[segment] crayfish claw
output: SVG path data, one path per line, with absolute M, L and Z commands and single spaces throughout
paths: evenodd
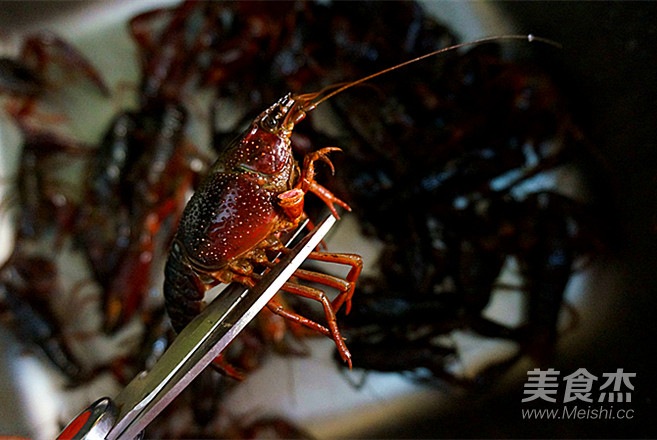
M 327 154 L 334 151 L 343 151 L 337 147 L 325 147 L 313 152 L 306 155 L 304 159 L 304 168 L 307 173 L 306 179 L 314 175 L 314 161 L 320 160 L 324 162 L 329 165 L 332 174 L 335 174 L 335 169 Z
M 348 366 L 350 370 L 352 369 L 352 365 L 351 354 L 343 343 L 342 347 L 338 346 L 338 351 L 340 354 L 341 359 L 342 358 L 343 362 L 347 363 Z
M 333 175 L 335 174 L 335 170 L 334 166 L 331 161 L 327 156 L 323 155 L 322 155 L 318 158 L 324 162 L 329 166 L 331 171 L 331 175 Z

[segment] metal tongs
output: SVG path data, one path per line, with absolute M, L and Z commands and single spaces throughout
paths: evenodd
M 254 288 L 248 289 L 235 283 L 231 284 L 188 325 L 182 331 L 150 371 L 140 373 L 114 399 L 106 398 L 99 399 L 75 418 L 58 436 L 57 440 L 74 439 L 132 440 L 141 437 L 146 426 L 198 375 L 212 362 L 267 303 L 318 245 L 337 220 L 330 214 L 296 245 L 291 252 L 281 257 L 279 263 L 266 273 Z

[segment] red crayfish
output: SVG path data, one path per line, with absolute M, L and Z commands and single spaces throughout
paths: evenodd
M 167 309 L 175 330 L 180 331 L 200 310 L 205 291 L 220 283 L 238 282 L 248 286 L 254 286 L 260 276 L 254 270 L 254 266 L 271 266 L 267 251 L 287 252 L 280 235 L 294 228 L 307 217 L 304 211 L 304 197 L 308 191 L 318 196 L 337 217 L 336 204 L 348 210 L 349 206 L 315 181 L 315 162 L 322 161 L 334 168 L 327 154 L 340 148 L 329 147 L 307 154 L 300 168 L 294 159 L 290 139 L 294 127 L 320 103 L 346 89 L 382 74 L 428 57 L 464 46 L 500 39 L 522 39 L 533 41 L 534 36 L 514 36 L 486 38 L 438 50 L 349 83 L 330 86 L 319 92 L 299 95 L 288 94 L 258 116 L 248 129 L 222 152 L 203 182 L 186 206 L 166 263 L 164 292 Z M 362 261 L 359 255 L 318 252 L 310 254 L 310 259 L 352 266 L 345 279 L 305 270 L 297 270 L 293 278 L 284 285 L 282 290 L 319 301 L 323 306 L 328 328 L 285 309 L 273 299 L 267 306 L 272 312 L 316 330 L 333 339 L 343 360 L 351 366 L 351 356 L 339 332 L 335 315 L 344 303 L 348 314 L 356 281 L 361 271 Z M 331 302 L 321 290 L 300 284 L 297 279 L 314 282 L 339 289 L 339 295 Z M 216 364 L 230 373 L 220 358 Z
M 259 277 L 254 271 L 253 264 L 268 266 L 269 260 L 266 251 L 286 251 L 280 239 L 281 233 L 295 228 L 306 216 L 303 209 L 304 197 L 308 190 L 320 197 L 337 217 L 336 204 L 348 210 L 349 206 L 315 181 L 314 163 L 320 159 L 332 166 L 326 154 L 339 149 L 332 147 L 324 148 L 306 156 L 301 170 L 293 158 L 290 136 L 294 127 L 314 105 L 312 98 L 316 95 L 287 95 L 259 116 L 245 134 L 226 149 L 212 167 L 209 174 L 186 206 L 166 265 L 164 290 L 168 311 L 175 329 L 180 330 L 187 322 L 189 316 L 198 313 L 205 290 L 215 284 L 237 282 L 253 287 Z M 350 356 L 338 330 L 335 314 L 345 302 L 348 311 L 355 284 L 362 267 L 362 260 L 358 255 L 315 252 L 308 258 L 317 260 L 350 265 L 351 269 L 345 280 L 333 276 L 302 270 L 295 271 L 295 277 L 338 288 L 342 293 L 331 303 L 321 290 L 290 281 L 283 286 L 283 290 L 320 301 L 324 307 L 329 329 L 286 310 L 273 300 L 267 305 L 273 312 L 326 334 L 334 339 L 344 360 L 349 362 Z

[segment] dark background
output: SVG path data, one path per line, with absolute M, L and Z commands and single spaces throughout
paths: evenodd
M 657 396 L 657 234 L 657 2 L 503 2 L 498 5 L 518 24 L 518 33 L 531 33 L 553 39 L 563 44 L 563 51 L 546 51 L 544 60 L 560 77 L 560 81 L 574 100 L 580 124 L 586 129 L 608 167 L 607 174 L 597 184 L 611 186 L 607 194 L 620 232 L 613 262 L 620 266 L 621 286 L 612 301 L 613 314 L 605 325 L 606 330 L 594 335 L 584 349 L 557 360 L 554 365 L 564 376 L 582 367 L 597 375 L 620 368 L 635 373 L 633 400 L 627 407 L 635 410 L 633 420 L 593 420 L 523 421 L 520 410 L 531 406 L 521 403 L 523 392 L 521 385 L 498 395 L 475 399 L 471 396 L 455 403 L 452 411 L 439 416 L 420 416 L 411 423 L 373 433 L 373 437 L 415 437 L 578 438 L 656 438 L 657 430 L 655 400 Z

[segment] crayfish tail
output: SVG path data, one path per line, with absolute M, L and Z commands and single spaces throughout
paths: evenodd
M 184 261 L 181 246 L 176 240 L 172 245 L 170 253 L 165 266 L 165 279 L 163 289 L 166 309 L 171 321 L 173 329 L 178 333 L 201 311 L 201 302 L 204 296 L 205 290 L 193 269 Z

